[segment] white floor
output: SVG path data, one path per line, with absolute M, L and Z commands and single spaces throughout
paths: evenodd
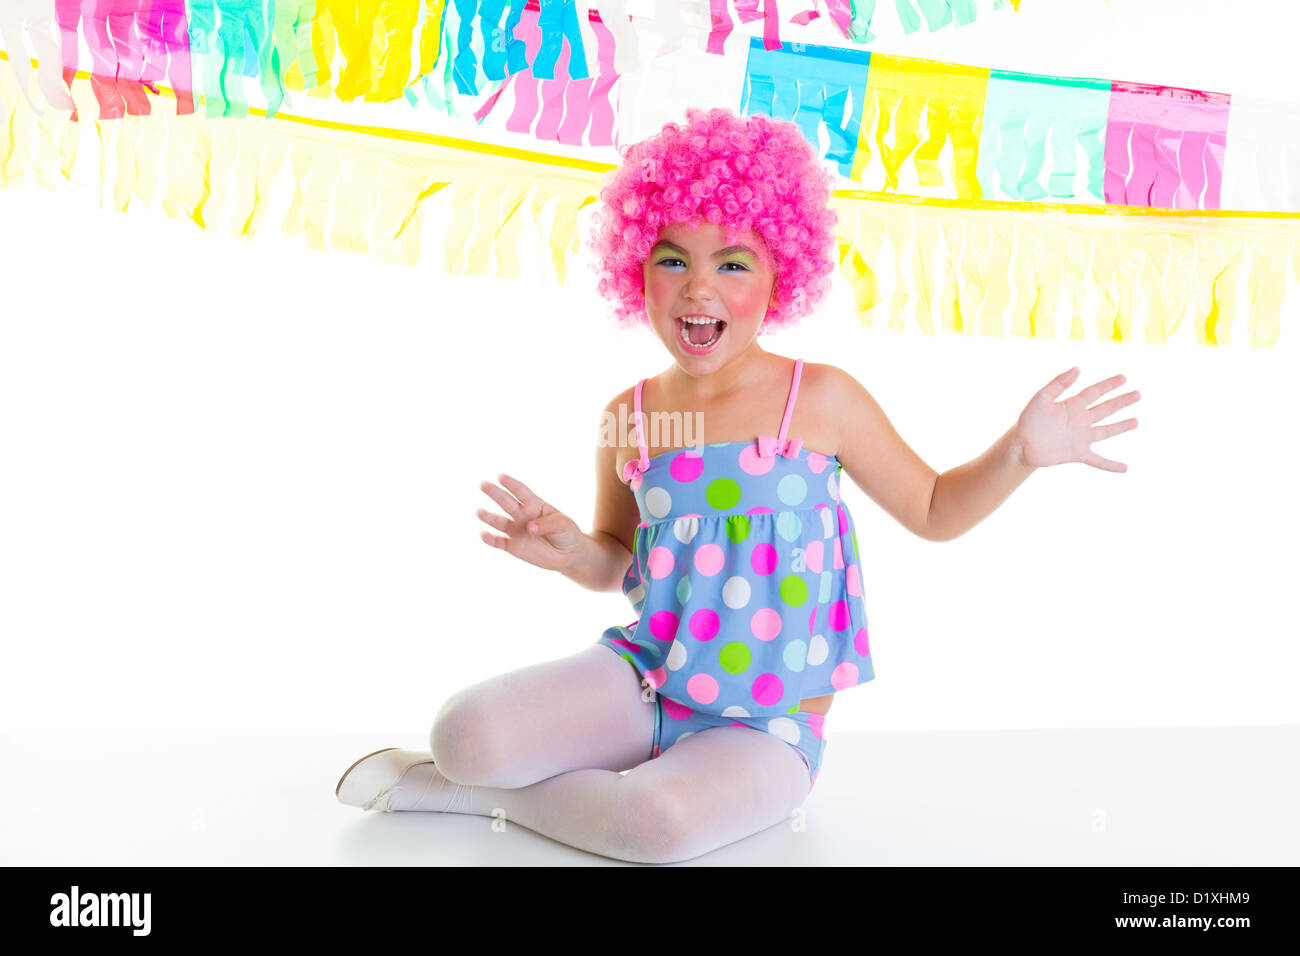
M 804 806 L 803 828 L 787 822 L 682 865 L 1300 865 L 1300 726 L 1239 728 L 891 733 L 837 733 L 831 736 L 817 787 Z M 0 864 L 82 866 L 135 865 L 627 865 L 567 847 L 513 824 L 496 833 L 489 818 L 450 814 L 368 813 L 335 802 L 336 779 L 357 757 L 384 746 L 423 747 L 418 735 L 383 736 L 0 736 Z

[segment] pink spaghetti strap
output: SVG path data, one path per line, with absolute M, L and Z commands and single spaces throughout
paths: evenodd
M 642 409 L 642 391 L 646 380 L 642 379 L 638 383 L 635 390 L 634 403 L 634 422 L 636 430 L 640 463 L 643 469 L 649 464 L 648 447 L 645 443 L 642 420 L 643 416 Z
M 784 443 L 786 439 L 789 424 L 795 403 L 799 385 L 803 360 L 799 359 L 795 362 L 792 381 L 787 404 L 778 436 L 778 441 Z

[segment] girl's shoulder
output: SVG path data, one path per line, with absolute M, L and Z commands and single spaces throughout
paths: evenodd
M 849 373 L 834 365 L 805 362 L 801 371 L 800 384 L 792 430 L 797 426 L 817 450 L 829 454 L 838 454 L 855 433 L 862 419 L 862 410 L 870 400 L 866 389 Z
M 624 407 L 630 416 L 635 404 L 635 391 L 639 380 L 633 380 L 621 391 L 615 395 L 607 402 L 603 411 L 618 415 L 620 406 Z M 663 371 L 643 376 L 646 383 L 646 389 L 658 388 L 650 383 L 656 383 L 664 373 Z M 643 402 L 645 396 L 643 391 Z
M 818 404 L 836 405 L 852 397 L 856 392 L 864 390 L 862 385 L 852 376 L 841 368 L 829 364 L 805 362 L 800 375 L 800 401 L 806 396 Z
M 621 406 L 628 409 L 632 407 L 635 395 L 635 383 L 633 383 L 611 398 L 606 404 L 603 411 L 616 414 Z

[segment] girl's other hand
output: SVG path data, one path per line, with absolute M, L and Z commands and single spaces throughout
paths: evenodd
M 1127 465 L 1100 456 L 1091 450 L 1091 444 L 1138 427 L 1136 417 L 1098 427 L 1094 423 L 1139 400 L 1140 393 L 1132 391 L 1092 406 L 1101 397 L 1124 383 L 1126 377 L 1118 375 L 1088 387 L 1076 395 L 1060 402 L 1055 401 L 1077 378 L 1080 371 L 1077 366 L 1058 376 L 1036 394 L 1023 411 L 1015 427 L 1021 459 L 1028 466 L 1039 467 L 1077 461 L 1108 471 L 1125 473 Z
M 486 543 L 529 563 L 545 569 L 562 571 L 568 567 L 585 535 L 574 521 L 541 499 L 521 482 L 503 473 L 498 477 L 505 489 L 484 480 L 479 487 L 507 513 L 508 518 L 481 508 L 476 511 L 477 516 L 491 527 L 504 532 L 505 538 L 482 530 L 481 537 Z

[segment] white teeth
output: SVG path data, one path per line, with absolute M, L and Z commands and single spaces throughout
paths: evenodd
M 718 322 L 720 320 L 709 318 L 682 317 L 682 321 L 691 324 L 710 324 Z
M 679 335 L 684 344 L 689 348 L 700 349 L 707 348 L 716 342 L 720 336 L 721 332 L 721 326 L 715 326 L 714 333 L 707 342 L 698 344 L 691 341 L 686 325 L 689 320 L 683 319 L 684 323 L 679 331 Z M 690 323 L 693 324 L 710 324 L 708 323 Z

